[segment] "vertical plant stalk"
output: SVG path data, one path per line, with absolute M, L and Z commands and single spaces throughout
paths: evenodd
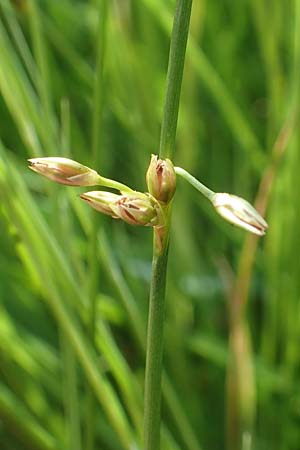
M 146 358 L 145 394 L 144 411 L 144 450 L 160 450 L 161 395 L 162 364 L 163 354 L 163 336 L 166 282 L 169 240 L 169 233 L 171 218 L 171 204 L 165 211 L 167 218 L 166 225 L 159 229 L 154 229 L 153 252 L 152 271 L 150 292 Z M 172 159 L 174 151 L 182 80 L 191 12 L 192 0 L 177 0 L 170 46 L 170 51 L 167 78 L 167 85 L 160 140 L 160 157 Z
M 107 21 L 108 7 L 107 0 L 98 0 L 99 11 L 96 53 L 97 62 L 94 86 L 94 97 L 92 127 L 92 158 L 93 166 L 99 169 L 101 158 L 101 134 L 103 118 L 104 74 L 104 66 L 106 42 Z M 99 214 L 92 210 L 90 237 L 89 244 L 89 276 L 88 291 L 90 302 L 89 309 L 88 332 L 92 345 L 94 345 L 96 324 L 96 303 L 98 283 L 98 263 L 97 246 L 98 220 Z M 85 446 L 86 450 L 93 450 L 95 439 L 95 399 L 91 387 L 87 385 L 86 408 L 85 441 Z
M 169 61 L 167 77 L 167 86 L 161 131 L 160 142 L 160 149 L 159 154 L 161 158 L 167 158 L 172 159 L 174 153 L 176 133 L 181 89 L 186 49 L 190 19 L 192 4 L 192 0 L 178 0 L 175 13 L 172 33 L 170 47 Z
M 154 232 L 152 272 L 148 321 L 146 360 L 145 394 L 144 413 L 144 450 L 160 450 L 160 425 L 161 393 L 162 364 L 163 346 L 163 336 L 164 318 L 165 300 L 166 278 L 168 254 L 168 237 L 166 234 L 162 252 L 157 250 L 160 246 L 160 237 Z

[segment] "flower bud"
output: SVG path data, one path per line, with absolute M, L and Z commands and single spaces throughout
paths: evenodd
M 268 226 L 266 222 L 251 204 L 245 200 L 237 196 L 225 193 L 215 193 L 212 198 L 212 202 L 217 212 L 226 220 L 237 226 L 260 236 L 263 236 Z
M 99 184 L 100 175 L 92 169 L 68 158 L 58 157 L 46 157 L 44 158 L 37 158 L 29 159 L 29 168 L 53 181 L 66 185 L 75 186 L 93 186 Z
M 117 216 L 129 224 L 133 225 L 154 226 L 159 223 L 160 207 L 157 201 L 152 197 L 146 194 L 137 192 L 132 194 L 127 194 L 121 195 L 117 201 L 113 204 L 111 206 L 116 216 Z
M 121 219 L 127 223 L 133 225 L 154 226 L 158 225 L 161 220 L 160 204 L 152 197 L 150 195 L 137 192 L 133 193 L 118 195 L 109 192 L 99 191 L 92 191 L 82 194 L 80 197 L 96 210 L 117 219 Z
M 150 164 L 146 175 L 146 179 L 149 193 L 159 201 L 165 203 L 169 203 L 173 196 L 175 192 L 176 186 L 176 176 L 172 162 L 168 159 L 165 160 L 159 159 L 156 155 L 152 155 Z
M 100 191 L 92 191 L 80 195 L 80 198 L 89 204 L 91 207 L 104 214 L 109 215 L 114 218 L 119 218 L 114 212 L 111 207 L 111 204 L 115 203 L 120 197 L 120 195 L 117 195 L 110 192 Z

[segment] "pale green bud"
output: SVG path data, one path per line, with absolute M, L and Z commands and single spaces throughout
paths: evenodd
M 37 158 L 29 159 L 29 168 L 35 172 L 44 176 L 51 180 L 61 184 L 73 186 L 93 186 L 99 184 L 100 177 L 98 173 L 94 170 L 77 162 L 67 158 L 59 157 L 43 157 L 41 158 Z
M 251 204 L 247 201 L 237 196 L 226 193 L 215 193 L 212 197 L 212 203 L 219 214 L 228 221 L 237 226 L 260 236 L 263 236 L 268 226 L 266 222 Z
M 159 201 L 165 203 L 169 203 L 173 196 L 175 192 L 176 186 L 176 174 L 172 162 L 168 159 L 164 160 L 160 159 L 156 155 L 152 155 L 150 164 L 146 175 L 146 179 L 149 193 Z
M 114 212 L 111 205 L 117 202 L 117 200 L 122 196 L 114 194 L 110 192 L 100 191 L 92 191 L 80 195 L 80 198 L 90 205 L 93 208 L 102 213 L 110 216 L 114 218 L 119 218 Z

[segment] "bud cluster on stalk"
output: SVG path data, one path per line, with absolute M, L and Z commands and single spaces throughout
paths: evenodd
M 160 204 L 155 197 L 148 193 L 143 193 L 134 191 L 123 184 L 124 190 L 120 194 L 104 191 L 92 191 L 80 195 L 81 199 L 88 203 L 91 207 L 104 214 L 116 219 L 120 219 L 131 225 L 154 226 L 158 226 L 164 224 L 164 216 Z M 67 158 L 57 157 L 45 157 L 29 159 L 29 168 L 35 172 L 40 174 L 51 180 L 64 185 L 73 186 L 96 186 L 94 185 L 106 186 L 120 190 L 120 183 L 102 177 L 94 170 L 77 162 Z
M 155 226 L 160 224 L 161 214 L 160 207 L 157 201 L 152 196 L 138 192 L 134 193 L 126 193 L 121 195 L 117 195 L 109 192 L 99 191 L 93 191 L 82 194 L 79 196 L 93 208 L 105 214 L 117 219 L 121 219 L 131 225 Z
M 71 159 L 60 157 L 46 157 L 29 159 L 29 168 L 55 182 L 70 186 L 105 186 L 120 191 L 120 194 L 104 191 L 90 191 L 79 196 L 93 208 L 102 213 L 116 219 L 120 219 L 131 225 L 151 226 L 161 230 L 166 220 L 166 211 L 174 195 L 176 188 L 176 174 L 180 175 L 188 181 L 207 198 L 211 201 L 217 213 L 221 215 L 224 219 L 237 226 L 260 236 L 264 235 L 268 226 L 266 222 L 250 203 L 239 197 L 226 193 L 215 193 L 206 187 L 183 169 L 174 166 L 169 159 L 164 160 L 153 154 L 146 175 L 148 193 L 137 192 L 118 182 L 102 177 L 94 170 Z

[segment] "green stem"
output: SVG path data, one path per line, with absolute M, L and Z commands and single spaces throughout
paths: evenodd
M 144 337 L 144 322 L 132 293 L 114 257 L 105 233 L 101 232 L 99 236 L 98 243 L 101 258 L 105 264 L 105 268 L 110 279 L 115 286 L 122 304 L 129 315 L 132 333 L 139 345 L 139 348 L 144 352 L 146 347 L 146 343 Z M 195 434 L 180 403 L 177 393 L 166 373 L 163 376 L 163 392 L 167 408 L 171 415 L 180 433 L 187 450 L 200 450 L 200 445 L 197 441 Z
M 192 0 L 178 0 L 175 13 L 170 47 L 170 51 L 167 78 L 167 85 L 163 117 L 160 140 L 160 149 L 159 153 L 161 158 L 172 158 L 174 151 L 176 133 L 181 89 L 186 49 L 191 12 L 192 4 Z
M 191 35 L 188 51 L 190 63 L 201 82 L 217 107 L 220 111 L 236 139 L 245 151 L 253 167 L 259 172 L 264 166 L 266 161 L 265 154 L 261 145 L 256 136 L 239 107 L 235 101 L 231 93 L 227 88 L 221 77 L 193 37 Z M 143 2 L 161 26 L 164 31 L 169 32 L 171 19 L 167 2 L 161 2 L 158 9 L 157 3 L 152 0 L 143 0 Z
M 101 186 L 110 188 L 122 191 L 122 192 L 126 192 L 131 193 L 135 192 L 135 191 L 126 185 L 123 184 L 114 180 L 113 180 L 99 176 L 99 185 Z
M 169 235 L 171 216 L 171 207 L 166 208 L 167 224 L 159 229 L 154 229 L 153 254 L 148 323 L 146 359 L 144 418 L 144 450 L 160 450 L 161 390 L 163 346 L 163 335 L 165 300 L 166 278 L 168 257 Z M 177 0 L 170 46 L 165 103 L 162 123 L 159 154 L 161 158 L 172 158 L 174 151 L 182 80 L 189 26 L 192 4 L 192 0 Z
M 151 282 L 149 310 L 146 361 L 145 395 L 144 430 L 144 450 L 159 450 L 160 446 L 160 414 L 161 392 L 162 357 L 163 351 L 163 337 L 164 315 L 166 277 L 168 254 L 168 244 L 167 241 L 162 252 L 158 253 L 156 248 L 160 246 L 160 238 L 156 232 L 154 235 L 154 254 L 152 264 L 152 278 Z
M 177 175 L 179 175 L 187 181 L 196 189 L 209 200 L 211 201 L 213 196 L 214 196 L 215 192 L 211 190 L 190 174 L 190 173 L 183 169 L 179 167 L 174 167 L 174 169 Z

